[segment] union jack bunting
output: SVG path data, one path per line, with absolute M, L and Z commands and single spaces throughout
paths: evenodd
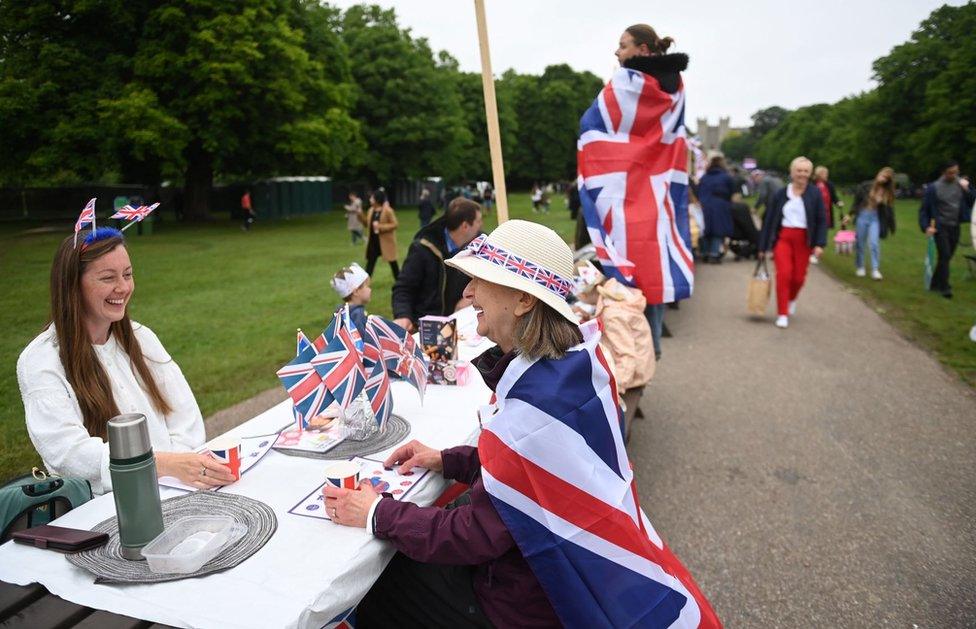
M 571 293 L 573 285 L 571 279 L 561 277 L 515 254 L 487 241 L 487 236 L 480 235 L 469 243 L 465 250 L 459 253 L 456 257 L 474 256 L 505 269 L 539 284 L 551 292 L 564 299 Z
M 314 347 L 310 345 L 302 349 L 293 360 L 277 371 L 277 375 L 282 382 L 293 402 L 295 410 L 306 421 L 315 417 L 325 410 L 330 402 L 323 380 L 316 371 L 312 362 L 317 353 Z
M 665 545 L 640 507 L 636 483 L 622 439 L 616 385 L 599 345 L 599 329 L 589 329 L 587 340 L 558 360 L 529 360 L 520 356 L 511 362 L 496 389 L 497 412 L 485 421 L 478 446 L 484 485 L 495 507 L 539 581 L 564 626 L 721 628 L 720 621 L 684 566 Z
M 128 221 L 141 221 L 160 205 L 158 202 L 149 206 L 144 205 L 134 208 L 128 204 L 123 206 L 114 214 L 109 218 L 118 219 L 124 219 Z
M 392 411 L 393 402 L 390 387 L 390 379 L 382 362 L 375 362 L 365 385 L 365 391 L 378 426 L 382 428 L 388 419 Z
M 606 273 L 624 283 L 642 290 L 649 304 L 667 303 L 690 297 L 693 289 L 694 271 L 687 206 L 687 153 L 684 114 L 685 98 L 683 84 L 674 95 L 664 92 L 655 78 L 638 71 L 620 67 L 581 118 L 578 145 L 578 184 L 583 215 L 598 257 Z
M 331 404 L 334 399 L 344 410 L 359 395 L 365 384 L 366 376 L 361 357 L 346 327 L 339 327 L 336 335 L 323 352 L 315 356 L 311 362 L 323 381 L 328 394 L 327 403 Z
M 96 217 L 95 216 L 95 208 L 96 198 L 92 198 L 88 202 L 79 215 L 74 228 L 74 246 L 77 246 L 77 235 L 79 231 L 89 224 L 92 224 L 94 230 Z

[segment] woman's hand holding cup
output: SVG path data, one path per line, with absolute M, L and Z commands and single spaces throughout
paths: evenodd
M 220 463 L 209 454 L 189 452 L 184 453 L 170 452 L 157 452 L 156 459 L 159 476 L 172 476 L 184 483 L 200 489 L 206 489 L 231 483 L 236 480 L 229 467 Z

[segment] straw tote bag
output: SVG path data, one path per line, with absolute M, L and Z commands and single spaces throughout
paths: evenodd
M 771 283 L 767 267 L 765 258 L 758 261 L 752 277 L 749 281 L 747 295 L 747 313 L 757 316 L 764 316 L 769 303 L 771 292 Z

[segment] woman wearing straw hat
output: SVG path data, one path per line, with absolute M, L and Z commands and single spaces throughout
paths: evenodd
M 335 523 L 366 528 L 368 535 L 391 541 L 399 552 L 357 609 L 358 626 L 553 626 L 557 624 L 631 626 L 636 624 L 718 626 L 718 620 L 686 571 L 666 547 L 640 512 L 635 484 L 622 439 L 614 380 L 599 349 L 599 331 L 584 336 L 567 301 L 574 273 L 573 253 L 554 231 L 532 222 L 512 220 L 474 241 L 447 263 L 473 278 L 464 292 L 477 311 L 478 332 L 498 344 L 474 363 L 494 393 L 493 403 L 478 411 L 483 428 L 477 447 L 463 446 L 438 451 L 415 441 L 398 448 L 384 464 L 406 470 L 419 465 L 471 486 L 464 502 L 451 508 L 421 507 L 377 494 L 367 482 L 356 491 L 326 487 L 326 510 Z

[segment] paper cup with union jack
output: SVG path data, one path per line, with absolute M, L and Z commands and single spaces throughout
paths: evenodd
M 208 443 L 208 447 L 212 455 L 220 462 L 228 466 L 237 481 L 241 478 L 241 473 L 242 447 L 240 439 L 229 437 L 220 437 Z
M 325 471 L 326 479 L 327 483 L 339 488 L 351 489 L 353 490 L 357 489 L 359 484 L 361 471 L 360 465 L 350 461 L 341 461 L 332 464 L 327 467 Z

